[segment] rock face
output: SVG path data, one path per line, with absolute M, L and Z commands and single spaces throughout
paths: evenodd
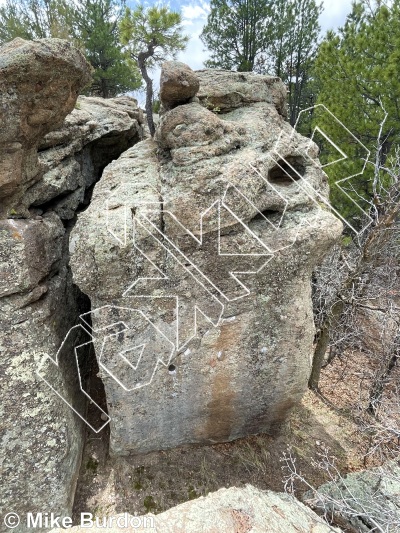
M 71 262 L 75 283 L 91 298 L 94 340 L 111 419 L 111 453 L 119 455 L 145 453 L 189 443 L 212 443 L 232 440 L 250 434 L 271 431 L 305 392 L 310 371 L 314 330 L 310 293 L 311 270 L 341 233 L 341 225 L 322 205 L 327 193 L 326 177 L 318 163 L 316 146 L 293 131 L 283 118 L 285 107 L 285 87 L 277 78 L 222 71 L 199 71 L 200 89 L 192 102 L 177 106 L 162 115 L 154 140 L 140 142 L 107 167 L 95 189 L 89 208 L 80 215 L 70 239 Z
M 286 87 L 277 77 L 267 76 L 250 73 L 236 73 L 233 77 L 231 71 L 226 71 L 204 70 L 197 73 L 201 80 L 200 88 L 197 96 L 202 104 L 211 110 L 216 109 L 223 113 L 231 111 L 235 109 L 259 103 L 266 103 L 273 104 L 279 114 L 285 117 L 287 113 L 286 106 L 286 96 L 287 92 Z
M 31 186 L 26 192 L 22 200 L 23 206 L 30 206 L 33 212 L 41 211 L 43 204 L 46 210 L 49 206 L 65 221 L 73 218 L 78 206 L 88 205 L 89 199 L 87 192 L 100 176 L 104 167 L 128 148 L 140 140 L 142 136 L 143 113 L 136 105 L 136 101 L 128 97 L 123 97 L 106 100 L 99 98 L 79 96 L 75 110 L 65 120 L 62 128 L 46 135 L 39 145 L 39 160 L 44 172 L 42 179 Z
M 0 139 L 0 341 L 1 363 L 0 376 L 2 431 L 1 453 L 2 477 L 0 500 L 0 515 L 13 511 L 23 516 L 27 512 L 44 512 L 49 508 L 60 514 L 70 515 L 81 458 L 83 425 L 76 415 L 36 373 L 46 355 L 54 360 L 70 328 L 76 324 L 78 315 L 87 309 L 88 302 L 73 283 L 68 263 L 68 239 L 77 211 L 85 207 L 90 196 L 90 187 L 98 178 L 104 166 L 139 139 L 141 116 L 134 100 L 124 98 L 104 102 L 100 99 L 81 97 L 76 105 L 77 92 L 89 81 L 89 66 L 80 53 L 64 41 L 51 39 L 29 42 L 18 39 L 0 48 L 0 99 L 2 108 Z M 74 359 L 59 360 L 59 368 L 50 359 L 41 374 L 57 392 L 79 411 L 85 410 L 86 400 L 80 390 Z M 63 350 L 74 354 L 74 344 L 87 340 L 78 330 L 76 336 L 69 336 Z M 90 368 L 87 351 L 82 351 L 81 374 L 83 381 Z M 21 522 L 17 532 L 32 531 Z
M 244 488 L 221 489 L 216 492 L 192 501 L 184 503 L 158 515 L 147 515 L 140 517 L 133 517 L 129 515 L 118 515 L 122 527 L 117 526 L 117 517 L 115 517 L 114 525 L 107 529 L 112 533 L 122 531 L 129 533 L 137 532 L 180 533 L 296 533 L 300 532 L 309 533 L 341 533 L 339 529 L 330 527 L 312 511 L 290 495 L 258 490 L 249 484 Z M 88 531 L 78 526 L 69 530 L 73 532 Z M 61 533 L 65 530 L 55 529 L 50 533 Z M 132 527 L 128 526 L 132 519 Z

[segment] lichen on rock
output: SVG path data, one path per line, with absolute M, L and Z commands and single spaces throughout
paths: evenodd
M 78 94 L 90 80 L 90 67 L 81 53 L 68 42 L 56 39 L 29 41 L 17 39 L 0 47 L 0 341 L 0 376 L 2 428 L 0 513 L 17 512 L 22 518 L 29 512 L 44 512 L 50 509 L 61 515 L 71 515 L 84 438 L 84 426 L 74 411 L 64 403 L 55 391 L 76 408 L 86 411 L 86 399 L 80 389 L 74 353 L 74 342 L 65 338 L 88 305 L 87 300 L 73 283 L 69 263 L 68 244 L 70 231 L 77 211 L 87 205 L 91 188 L 99 177 L 105 165 L 142 137 L 142 113 L 133 99 L 125 97 L 105 102 L 101 99 L 81 97 L 79 109 L 75 108 Z M 37 374 L 45 357 L 49 363 L 43 374 L 54 390 Z M 86 352 L 81 370 L 84 378 L 91 368 Z M 56 366 L 57 354 L 62 345 L 69 358 L 59 357 Z M 31 531 L 22 520 L 17 532 Z M 79 344 L 80 336 L 72 339 Z

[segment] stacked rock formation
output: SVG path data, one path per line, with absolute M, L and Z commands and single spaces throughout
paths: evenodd
M 154 138 L 139 142 L 106 168 L 94 191 L 90 207 L 80 216 L 70 238 L 71 264 L 75 282 L 92 301 L 91 323 L 111 421 L 111 453 L 119 455 L 144 453 L 190 443 L 217 443 L 260 432 L 269 432 L 303 396 L 310 373 L 314 330 L 310 292 L 311 271 L 341 233 L 341 225 L 328 210 L 321 209 L 319 200 L 327 195 L 326 177 L 318 163 L 316 146 L 295 132 L 285 120 L 285 85 L 277 78 L 246 73 L 207 70 L 194 73 L 186 66 L 170 62 L 164 65 L 161 77 L 162 116 Z
M 82 392 L 96 365 L 89 348 L 93 341 L 105 393 L 100 425 L 111 419 L 111 453 L 122 455 L 144 453 L 184 444 L 221 442 L 264 431 L 272 431 L 304 394 L 310 370 L 314 330 L 310 294 L 310 272 L 341 232 L 341 225 L 319 202 L 327 193 L 326 178 L 318 162 L 316 146 L 293 131 L 285 120 L 285 87 L 278 78 L 221 71 L 192 72 L 187 66 L 170 62 L 163 67 L 161 89 L 163 113 L 154 138 L 143 140 L 143 117 L 134 100 L 125 97 L 109 100 L 76 96 L 89 81 L 89 67 L 80 53 L 65 41 L 55 39 L 28 42 L 18 39 L 0 48 L 0 99 L 1 103 L 0 164 L 0 270 L 1 326 L 0 337 L 3 422 L 1 515 L 12 510 L 22 515 L 53 509 L 60 515 L 70 515 L 81 456 L 87 398 Z M 22 522 L 17 529 L 22 533 L 28 530 Z

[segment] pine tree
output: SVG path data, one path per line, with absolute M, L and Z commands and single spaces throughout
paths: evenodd
M 274 4 L 273 17 L 275 32 L 266 53 L 270 67 L 269 72 L 281 78 L 288 85 L 288 98 L 289 118 L 290 124 L 295 125 L 300 111 L 313 103 L 313 95 L 309 85 L 313 63 L 318 49 L 318 39 L 320 30 L 319 17 L 322 11 L 322 6 L 318 5 L 315 0 L 293 0 L 289 3 L 285 0 L 277 0 Z
M 175 57 L 177 52 L 185 49 L 189 37 L 181 34 L 181 14 L 171 11 L 165 6 L 155 6 L 147 8 L 140 4 L 133 12 L 128 7 L 120 25 L 122 42 L 126 45 L 132 58 L 136 61 L 146 85 L 146 113 L 150 134 L 154 136 L 155 130 L 153 118 L 153 89 L 152 80 L 148 73 L 148 69 L 163 62 L 170 57 Z
M 318 21 L 322 8 L 316 4 L 316 0 L 268 0 L 211 0 L 211 11 L 202 33 L 201 38 L 211 52 L 211 59 L 206 62 L 206 66 L 241 71 L 252 71 L 279 76 L 288 86 L 288 97 L 289 119 L 292 125 L 295 124 L 300 110 L 309 105 L 308 84 L 312 63 L 317 49 L 318 37 L 320 29 Z
M 94 69 L 92 84 L 88 90 L 89 94 L 102 96 L 108 98 L 140 87 L 141 83 L 140 74 L 135 63 L 130 58 L 128 54 L 123 52 L 119 36 L 119 25 L 125 10 L 124 4 L 115 0 L 78 0 L 74 19 L 76 30 L 76 40 L 86 57 Z
M 210 5 L 211 10 L 200 38 L 211 52 L 211 59 L 205 62 L 207 67 L 243 71 L 252 71 L 258 58 L 266 49 L 271 39 L 272 27 L 272 9 L 270 1 L 262 0 L 211 0 Z
M 6 42 L 10 41 L 17 37 L 28 39 L 37 39 L 53 37 L 62 38 L 69 38 L 72 23 L 73 11 L 72 6 L 68 0 L 6 0 L 5 4 L 0 6 L 0 44 Z
M 314 70 L 315 81 L 319 88 L 317 103 L 323 104 L 339 119 L 364 146 L 374 154 L 378 153 L 379 161 L 367 165 L 362 175 L 356 176 L 343 185 L 351 198 L 364 210 L 373 196 L 374 170 L 375 166 L 384 167 L 400 140 L 400 84 L 398 78 L 400 67 L 400 0 L 395 0 L 389 6 L 378 2 L 372 7 L 370 2 L 363 1 L 353 4 L 353 8 L 344 25 L 337 33 L 330 31 L 320 47 Z M 327 114 L 319 111 L 323 108 L 317 108 L 313 120 L 346 155 L 347 159 L 342 163 L 326 167 L 331 186 L 331 202 L 346 219 L 360 217 L 360 210 L 338 190 L 335 184 L 345 176 L 357 174 L 362 168 L 366 152 L 350 133 Z M 322 159 L 325 164 L 338 158 L 336 150 L 322 140 Z M 382 124 L 384 129 L 378 135 Z M 376 144 L 379 135 L 379 148 Z

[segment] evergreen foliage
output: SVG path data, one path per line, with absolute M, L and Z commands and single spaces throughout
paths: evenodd
M 376 192 L 373 188 L 375 169 L 390 165 L 387 159 L 392 156 L 394 147 L 399 145 L 400 125 L 400 109 L 398 104 L 400 96 L 400 85 L 398 79 L 400 68 L 400 0 L 394 0 L 391 4 L 385 5 L 379 1 L 372 7 L 371 2 L 359 1 L 353 4 L 352 12 L 347 18 L 345 25 L 336 32 L 329 32 L 320 47 L 314 70 L 315 84 L 318 89 L 318 103 L 324 104 L 372 154 L 372 159 L 361 176 L 356 176 L 344 184 L 347 192 L 362 208 L 366 208 Z M 330 180 L 333 205 L 346 217 L 359 217 L 359 211 L 334 185 L 344 177 L 359 173 L 367 153 L 350 133 L 317 108 L 313 119 L 349 158 L 341 164 L 336 164 L 326 168 Z M 338 153 L 322 139 L 321 145 L 322 149 L 321 157 L 325 164 L 337 159 Z M 380 181 L 385 187 L 385 180 L 381 177 Z M 378 161 L 374 160 L 377 153 Z
M 318 47 L 318 37 L 320 29 L 318 21 L 322 8 L 313 0 L 294 0 L 290 2 L 283 0 L 211 0 L 211 11 L 201 37 L 211 53 L 211 58 L 205 65 L 211 68 L 220 68 L 241 71 L 251 71 L 279 76 L 288 86 L 288 103 L 290 124 L 294 125 L 300 110 L 312 104 L 313 97 L 308 88 L 311 67 Z
M 167 6 L 157 6 L 147 7 L 140 5 L 134 10 L 127 8 L 120 25 L 122 43 L 126 45 L 131 57 L 135 60 L 146 84 L 146 113 L 149 129 L 152 136 L 156 133 L 153 118 L 153 87 L 152 80 L 148 73 L 148 69 L 160 64 L 168 58 L 175 58 L 177 52 L 185 49 L 189 37 L 182 35 L 181 18 L 180 13 L 172 11 Z
M 211 0 L 210 7 L 210 12 L 207 23 L 203 30 L 201 38 L 211 53 L 211 59 L 206 62 L 206 66 L 212 68 L 221 68 L 229 70 L 252 71 L 261 55 L 267 49 L 271 39 L 272 29 L 272 6 L 273 2 L 264 0 Z

